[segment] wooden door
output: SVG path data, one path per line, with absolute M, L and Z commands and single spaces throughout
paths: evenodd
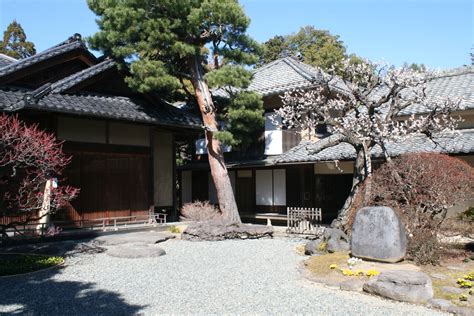
M 255 196 L 254 177 L 236 177 L 236 200 L 238 208 L 240 213 L 255 213 Z

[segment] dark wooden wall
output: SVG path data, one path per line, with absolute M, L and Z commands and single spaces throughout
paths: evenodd
M 149 208 L 152 204 L 151 193 L 151 170 L 149 154 L 143 153 L 111 153 L 68 151 L 73 157 L 72 161 L 65 173 L 66 183 L 81 188 L 79 196 L 65 212 L 59 212 L 54 216 L 54 220 L 86 220 L 109 217 L 138 215 L 147 213 Z

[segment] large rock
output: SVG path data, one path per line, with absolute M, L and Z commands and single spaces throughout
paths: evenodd
M 324 237 L 327 242 L 327 251 L 331 253 L 341 251 L 347 251 L 350 249 L 349 238 L 343 231 L 339 229 L 329 228 L 325 231 Z
M 353 256 L 366 259 L 384 262 L 397 262 L 403 260 L 406 254 L 407 239 L 404 227 L 396 213 L 390 207 L 364 207 L 357 212 L 352 228 L 351 245 L 351 251 Z
M 209 222 L 195 222 L 190 224 L 182 233 L 182 239 L 187 240 L 206 240 L 215 241 L 229 239 L 256 239 L 266 237 L 272 237 L 273 233 L 273 227 L 269 226 L 240 224 L 227 224 L 219 222 L 207 221 Z
M 392 270 L 390 271 L 382 272 L 378 277 L 364 284 L 363 288 L 366 292 L 395 300 L 416 303 L 423 303 L 429 300 L 433 297 L 433 293 L 432 282 L 428 275 L 422 272 L 402 270 Z

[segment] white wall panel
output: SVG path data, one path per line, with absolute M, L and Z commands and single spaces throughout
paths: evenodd
M 256 205 L 273 205 L 273 199 L 272 176 L 272 170 L 256 170 Z
M 271 121 L 270 117 L 274 113 L 265 113 L 265 130 L 264 134 L 265 138 L 265 155 L 276 155 L 282 153 L 283 145 L 282 147 L 283 140 L 282 131 L 277 129 L 277 128 Z
M 284 169 L 275 169 L 277 170 L 273 170 L 273 201 L 274 205 L 281 205 L 285 206 L 286 204 L 286 170 Z

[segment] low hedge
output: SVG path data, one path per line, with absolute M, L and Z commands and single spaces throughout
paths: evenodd
M 4 276 L 27 273 L 30 272 L 40 270 L 54 266 L 64 263 L 64 258 L 57 256 L 40 255 L 24 254 L 0 254 L 0 276 Z

